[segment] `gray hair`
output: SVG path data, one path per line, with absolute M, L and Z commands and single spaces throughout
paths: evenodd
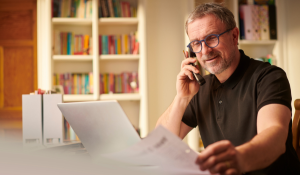
M 205 16 L 209 14 L 212 14 L 217 18 L 223 23 L 226 25 L 227 29 L 234 29 L 232 28 L 236 27 L 236 23 L 234 19 L 234 15 L 232 13 L 229 9 L 225 7 L 220 4 L 214 3 L 205 3 L 196 7 L 192 13 L 191 13 L 186 21 L 185 26 L 186 33 L 188 34 L 188 24 L 194 21 L 195 19 L 204 17 Z

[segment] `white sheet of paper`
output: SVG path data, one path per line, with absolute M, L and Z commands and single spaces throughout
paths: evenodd
M 112 160 L 117 161 L 128 164 L 139 166 L 157 166 L 163 171 L 167 174 L 211 174 L 207 171 L 201 171 L 198 166 L 195 162 L 198 154 L 190 148 L 179 138 L 166 129 L 162 126 L 159 126 L 152 132 L 146 137 L 136 144 L 130 147 L 119 152 L 106 154 L 102 154 L 103 157 L 108 158 Z

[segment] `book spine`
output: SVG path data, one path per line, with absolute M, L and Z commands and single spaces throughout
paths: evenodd
M 102 53 L 102 35 L 99 35 L 99 41 L 98 39 L 99 43 L 99 55 L 103 54 Z
M 89 75 L 89 81 L 90 93 L 93 93 L 93 72 L 90 72 Z
M 276 18 L 277 20 L 276 11 L 276 6 L 274 5 L 269 5 L 269 21 L 270 35 L 270 39 L 272 39 L 276 40 L 277 38 L 277 25 Z
M 108 1 L 108 5 L 110 17 L 115 17 L 114 13 L 113 4 L 112 0 L 106 0 Z

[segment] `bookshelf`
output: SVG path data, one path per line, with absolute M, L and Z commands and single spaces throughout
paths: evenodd
M 93 93 L 91 94 L 66 94 L 62 97 L 64 102 L 107 100 L 118 100 L 120 104 L 134 126 L 140 128 L 141 137 L 145 137 L 148 133 L 148 113 L 147 90 L 146 44 L 146 29 L 145 25 L 146 15 L 146 10 L 145 6 L 146 0 L 124 0 L 137 7 L 137 17 L 112 17 L 98 18 L 98 0 L 90 0 L 92 3 L 92 14 L 90 19 L 82 18 L 52 17 L 51 4 L 51 0 L 38 1 L 38 9 L 37 13 L 38 21 L 38 74 L 38 87 L 42 89 L 52 89 L 52 75 L 55 73 L 60 74 L 68 72 L 73 73 L 84 73 L 93 72 Z M 92 37 L 92 43 L 93 51 L 91 55 L 62 55 L 54 54 L 54 50 L 53 45 L 55 44 L 53 40 L 55 30 L 86 34 Z M 139 93 L 104 94 L 100 94 L 100 80 L 99 76 L 94 76 L 103 73 L 111 73 L 118 74 L 124 71 L 133 71 L 138 72 L 139 89 Z M 137 55 L 131 54 L 115 54 L 99 55 L 99 35 L 115 35 L 126 34 L 137 31 L 137 36 L 139 43 L 139 52 Z
M 278 59 L 279 55 L 280 55 L 276 49 L 277 48 L 279 44 L 278 39 L 274 40 L 275 39 L 263 40 L 251 40 L 239 39 L 239 49 L 242 49 L 249 57 L 253 58 L 257 58 L 264 57 L 269 54 L 273 54 L 275 61 L 275 65 L 276 63 L 276 59 Z M 224 0 L 224 5 L 230 9 L 233 12 L 238 29 L 239 27 L 239 1 L 237 0 Z M 276 18 L 277 24 L 277 39 L 279 36 L 278 31 L 278 21 Z M 275 4 L 276 8 L 278 8 L 278 4 Z M 278 14 L 277 12 L 277 16 L 278 18 Z

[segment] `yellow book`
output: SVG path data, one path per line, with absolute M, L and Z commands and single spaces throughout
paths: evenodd
M 73 84 L 74 94 L 78 94 L 77 87 L 77 74 L 72 74 L 74 75 L 73 78 Z
M 93 72 L 89 72 L 89 81 L 90 93 L 93 93 Z
M 121 44 L 121 35 L 117 35 L 117 54 L 122 54 L 122 52 L 121 47 L 122 49 Z
M 129 48 L 128 41 L 129 39 L 127 34 L 125 34 L 124 37 L 124 44 L 125 42 L 124 48 L 125 46 L 124 51 L 125 49 L 125 54 L 129 54 Z

